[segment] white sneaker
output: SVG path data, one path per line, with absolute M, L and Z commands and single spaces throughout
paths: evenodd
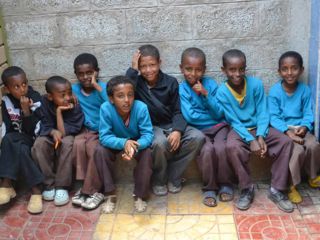
M 151 188 L 153 189 L 153 193 L 158 196 L 162 196 L 167 195 L 168 192 L 167 187 L 166 185 L 161 186 L 159 185 L 155 185 Z
M 86 196 L 85 195 L 81 193 L 81 189 L 79 189 L 72 198 L 72 204 L 79 206 L 83 205 L 81 204 L 85 202 L 86 198 Z
M 173 185 L 170 181 L 168 184 L 168 191 L 171 193 L 177 193 L 181 191 L 182 190 L 182 186 L 181 184 L 178 186 Z
M 97 192 L 92 195 L 90 195 L 86 198 L 85 202 L 82 203 L 81 206 L 86 209 L 91 210 L 97 208 L 104 200 L 104 195 L 101 193 L 100 193 Z

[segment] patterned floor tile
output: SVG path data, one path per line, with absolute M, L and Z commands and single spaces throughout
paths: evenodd
M 232 203 L 217 202 L 219 204 L 215 207 L 209 207 L 205 206 L 202 202 L 202 198 L 201 185 L 200 183 L 187 183 L 179 194 L 168 194 L 168 214 L 232 214 L 233 209 L 232 208 Z
M 142 240 L 158 239 L 160 240 L 164 239 L 165 226 L 165 222 L 166 216 L 164 215 L 138 215 L 122 214 L 118 214 L 115 219 L 112 233 L 111 240 L 133 240 L 137 239 Z
M 239 239 L 279 239 L 283 240 L 288 239 L 311 239 L 311 236 L 305 224 L 300 224 L 305 220 L 301 219 L 300 215 L 262 215 L 240 215 L 236 214 L 235 217 Z M 301 223 L 296 226 L 296 221 Z
M 74 208 L 70 203 L 61 207 L 54 206 L 53 202 L 44 202 L 43 213 L 38 215 L 32 215 L 27 212 L 27 201 L 28 197 L 23 196 L 9 204 L 1 207 L 0 210 L 0 239 L 54 239 L 91 239 L 95 229 L 95 226 L 99 216 L 99 210 L 89 211 L 84 211 L 78 208 Z
M 185 239 L 183 240 L 194 239 L 237 239 L 236 231 L 232 215 L 226 216 L 228 215 L 168 215 L 167 217 L 165 237 L 166 240 Z

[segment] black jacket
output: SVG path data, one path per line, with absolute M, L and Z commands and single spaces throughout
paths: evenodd
M 187 125 L 187 124 L 181 112 L 180 105 L 179 90 L 179 86 L 176 78 L 173 77 L 166 74 L 161 71 L 159 73 L 159 78 L 155 86 L 150 89 L 147 84 L 145 79 L 133 68 L 129 68 L 126 73 L 126 76 L 130 77 L 134 82 L 136 86 L 136 99 L 143 101 L 148 107 L 152 122 L 153 125 L 158 126 L 164 128 L 172 128 L 173 131 L 177 130 L 183 133 Z

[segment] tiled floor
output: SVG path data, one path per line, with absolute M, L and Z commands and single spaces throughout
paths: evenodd
M 99 240 L 104 239 L 119 239 L 123 240 L 130 239 L 164 239 L 168 240 L 207 239 L 308 239 L 320 239 L 320 191 L 311 189 L 306 186 L 301 186 L 301 192 L 304 197 L 304 202 L 296 207 L 294 212 L 290 214 L 282 213 L 267 197 L 267 191 L 268 185 L 258 183 L 254 203 L 248 211 L 243 212 L 234 208 L 233 203 L 220 203 L 214 208 L 205 207 L 202 203 L 200 183 L 186 183 L 182 193 L 160 197 L 151 195 L 147 211 L 141 215 L 133 211 L 132 185 L 120 185 L 117 190 L 118 200 L 114 214 L 100 214 L 99 209 L 92 211 L 85 211 L 70 204 L 62 207 L 55 207 L 52 202 L 44 202 L 44 212 L 39 215 L 29 215 L 26 210 L 28 196 L 23 194 L 9 204 L 0 207 L 0 239 L 36 239 L 43 240 L 50 239 L 59 240 L 66 239 L 70 240 L 91 239 Z

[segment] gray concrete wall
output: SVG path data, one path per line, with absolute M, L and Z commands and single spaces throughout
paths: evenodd
M 310 23 L 310 0 L 265 0 L 247 1 L 237 0 L 233 1 L 225 0 L 71 0 L 0 0 L 7 33 L 11 59 L 13 64 L 24 68 L 32 84 L 38 89 L 43 90 L 43 83 L 50 76 L 54 74 L 62 75 L 70 79 L 74 79 L 73 68 L 73 60 L 79 53 L 88 52 L 95 54 L 98 59 L 101 68 L 100 77 L 104 80 L 108 80 L 111 76 L 124 73 L 130 65 L 133 52 L 139 46 L 146 43 L 151 43 L 159 47 L 163 63 L 163 71 L 181 78 L 178 67 L 181 53 L 187 47 L 195 46 L 203 49 L 207 55 L 208 68 L 208 74 L 221 81 L 223 77 L 220 71 L 222 53 L 231 48 L 239 48 L 247 54 L 249 73 L 263 78 L 267 89 L 277 80 L 277 61 L 281 53 L 288 50 L 297 50 L 302 54 L 308 68 L 308 58 Z M 307 79 L 307 73 L 303 76 Z

